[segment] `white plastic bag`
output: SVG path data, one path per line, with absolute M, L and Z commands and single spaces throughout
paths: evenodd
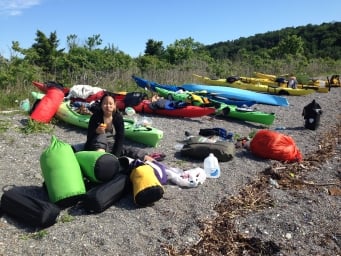
M 206 175 L 205 170 L 199 167 L 198 167 L 184 171 L 180 169 L 176 168 L 170 168 L 166 169 L 166 172 L 169 180 L 173 183 L 181 187 L 196 187 L 201 184 L 203 184 L 206 179 Z

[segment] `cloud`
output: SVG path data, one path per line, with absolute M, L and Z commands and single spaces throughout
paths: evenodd
M 11 16 L 16 16 L 21 15 L 23 10 L 39 4 L 43 0 L 0 0 L 0 15 Z

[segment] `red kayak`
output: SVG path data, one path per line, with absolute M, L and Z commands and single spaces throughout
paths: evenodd
M 151 101 L 149 100 L 143 100 L 142 102 L 135 106 L 133 106 L 134 110 L 139 113 L 157 114 L 160 115 L 174 117 L 186 117 L 191 118 L 200 117 L 213 114 L 215 113 L 215 108 L 211 107 L 204 107 L 189 105 L 179 108 L 170 109 L 152 108 L 151 105 Z
M 47 83 L 43 83 L 35 81 L 32 82 L 35 87 L 39 89 L 42 93 L 46 93 L 49 87 Z M 61 88 L 65 96 L 66 94 L 67 96 L 68 91 L 69 93 L 69 88 L 65 87 L 64 87 L 62 88 Z

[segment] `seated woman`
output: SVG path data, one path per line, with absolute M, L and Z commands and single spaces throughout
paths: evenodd
M 126 156 L 137 159 L 145 160 L 146 158 L 150 159 L 147 152 L 141 149 L 137 149 L 129 146 L 124 146 L 124 122 L 122 114 L 118 111 L 116 107 L 116 103 L 114 97 L 109 94 L 104 94 L 100 100 L 100 108 L 94 112 L 90 118 L 87 133 L 87 139 L 83 150 L 92 151 L 101 151 L 111 153 L 118 157 L 122 156 Z

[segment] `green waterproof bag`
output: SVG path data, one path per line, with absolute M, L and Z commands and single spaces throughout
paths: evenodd
M 65 143 L 59 140 L 53 135 L 51 139 L 50 146 L 44 150 L 40 157 L 40 164 L 45 184 L 50 201 L 59 205 L 60 206 L 70 206 L 78 202 L 86 192 L 85 186 L 80 166 L 70 144 Z
M 87 177 L 90 181 L 99 183 L 108 181 L 114 178 L 114 176 L 118 173 L 120 169 L 120 165 L 119 161 L 115 155 L 109 153 L 97 151 L 80 151 L 75 153 L 78 162 L 81 168 L 83 175 Z

